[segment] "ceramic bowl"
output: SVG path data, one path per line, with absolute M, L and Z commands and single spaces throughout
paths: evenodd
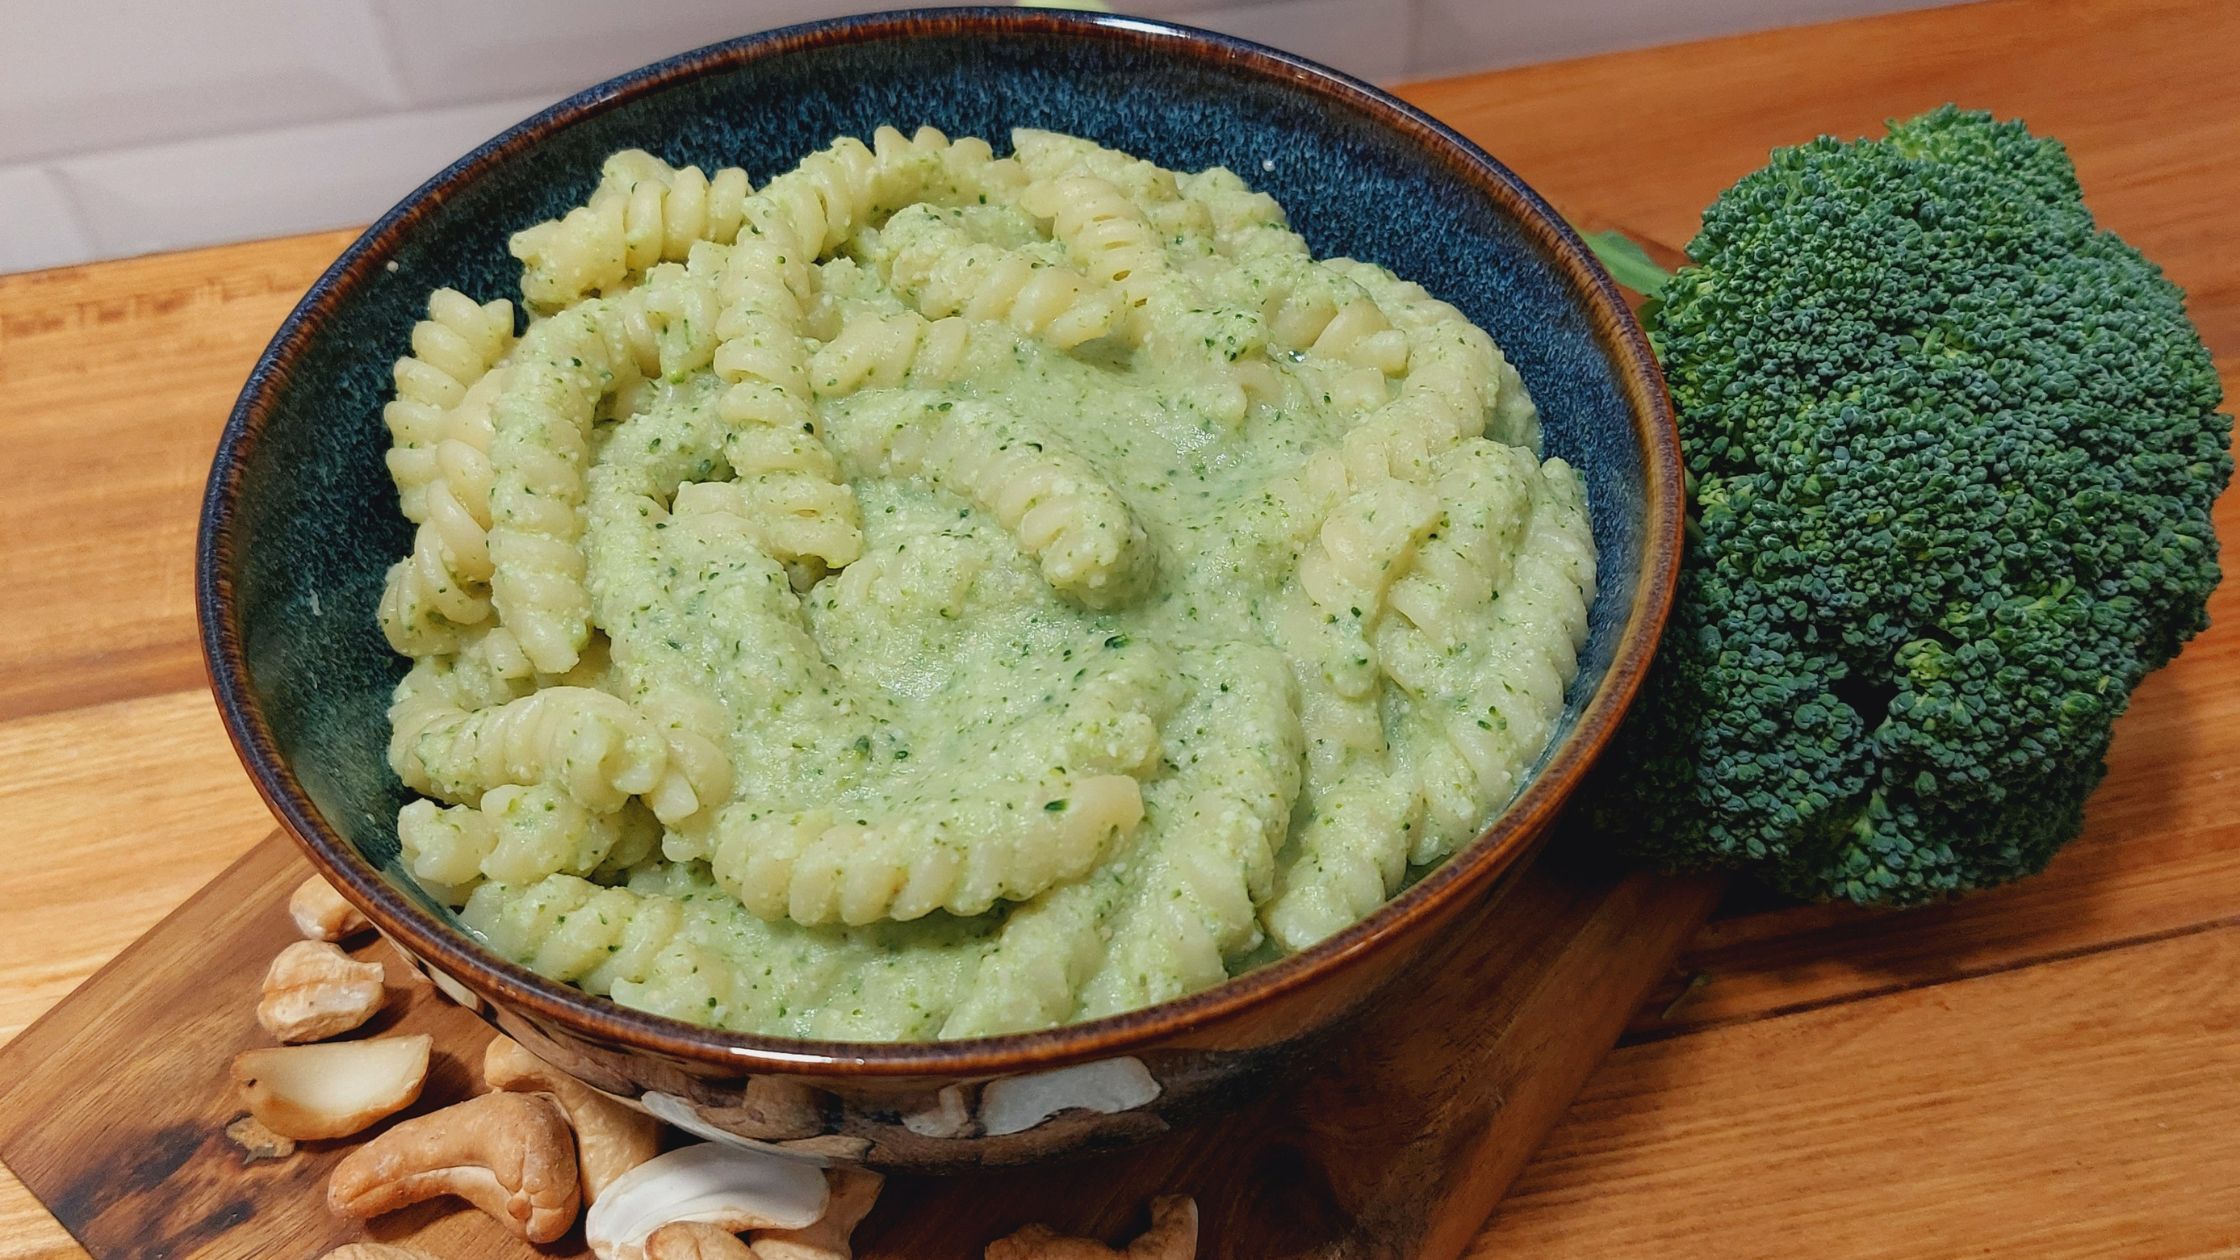
M 1615 289 L 1560 218 L 1513 174 L 1443 125 L 1370 86 L 1266 47 L 1155 22 L 1045 10 L 983 9 L 886 14 L 783 29 L 688 53 L 594 87 L 512 128 L 451 165 L 371 226 L 310 289 L 257 363 L 224 432 L 209 482 L 199 541 L 199 608 L 208 668 L 230 735 L 261 793 L 312 860 L 394 943 L 502 1029 L 585 1080 L 699 1134 L 813 1156 L 917 1171 L 1032 1160 L 1141 1139 L 1259 1087 L 1272 1065 L 1342 1019 L 1529 849 L 1618 722 L 1648 663 L 1670 599 L 1679 545 L 1681 475 L 1670 412 L 1647 345 Z M 1545 415 L 1547 447 L 1581 468 L 1589 485 L 1600 576 L 1589 641 L 1558 737 L 1526 789 L 1480 838 L 1367 919 L 1319 946 L 1180 1001 L 1040 1033 L 925 1044 L 833 1044 L 730 1034 L 636 1012 L 540 977 L 485 950 L 400 871 L 394 820 L 404 793 L 384 761 L 387 696 L 406 665 L 387 648 L 373 616 L 385 568 L 410 545 L 383 462 L 389 369 L 432 287 L 450 285 L 485 298 L 517 292 L 508 233 L 582 201 L 609 151 L 641 146 L 677 164 L 742 165 L 761 180 L 841 135 L 867 136 L 883 122 L 1002 139 L 1016 125 L 1074 132 L 1183 170 L 1223 163 L 1277 197 L 1319 256 L 1354 255 L 1422 282 L 1491 332 L 1523 373 Z

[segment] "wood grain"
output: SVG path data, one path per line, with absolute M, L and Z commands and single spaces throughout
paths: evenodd
M 2092 834 L 2041 879 L 1948 908 L 1901 917 L 1737 906 L 1700 938 L 1683 973 L 1711 976 L 1660 1022 L 1676 988 L 1650 999 L 1628 1047 L 1532 1167 L 1479 1254 L 1610 1257 L 1714 1254 L 1694 1230 L 1739 1255 L 1853 1254 L 1861 1221 L 1897 1221 L 1887 1253 L 1932 1256 L 2038 1253 L 1986 1237 L 2003 1228 L 2055 1231 L 2080 1254 L 2182 1256 L 2240 1253 L 2189 1224 L 2159 1132 L 2122 1123 L 2128 1090 L 2156 1089 L 2181 1113 L 2232 1123 L 2240 1102 L 2205 1021 L 2170 1015 L 2165 993 L 2187 979 L 2155 962 L 2240 916 L 2240 789 L 2229 734 L 2240 727 L 2240 612 L 2227 585 L 2214 630 L 2145 687 L 2119 729 L 2113 773 L 2091 808 Z M 0 466 L 0 734 L 10 754 L 0 821 L 0 1038 L 253 843 L 264 825 L 200 699 L 158 696 L 198 685 L 187 584 L 191 510 L 222 415 L 258 346 L 348 234 L 323 235 L 0 280 L 0 370 L 9 453 Z M 1822 131 L 1851 133 L 1948 99 L 2018 115 L 2069 140 L 2096 210 L 2184 283 L 2231 388 L 2240 359 L 2240 272 L 2230 226 L 2240 135 L 2240 77 L 2228 72 L 2240 9 L 2226 0 L 2000 0 L 1419 85 L 1405 93 L 1488 147 L 1580 220 L 1684 246 L 1707 199 L 1775 146 Z M 2111 1036 L 2140 1056 L 2058 1076 L 2073 1093 L 2008 1087 L 2042 1068 L 1998 1057 L 2007 1040 Z M 2015 1180 L 1986 1199 L 1960 1181 L 1853 1162 L 1856 1149 L 1932 1150 L 1945 1132 Z M 0 1260 L 79 1256 L 52 1221 L 0 1173 Z M 2100 1185 L 2137 1174 L 2136 1201 L 2073 1193 L 2039 1135 L 2069 1132 L 2076 1114 L 2105 1123 L 2080 1150 Z M 2240 1150 L 2191 1123 L 2179 1128 L 2202 1175 L 2240 1186 Z M 2061 1021 L 2077 968 L 2095 975 L 2106 1026 L 2078 1033 Z M 123 700 L 102 717 L 22 728 L 6 720 Z M 1845 1049 L 1900 1015 L 1908 1032 L 1861 1056 Z M 2240 538 L 2240 503 L 2229 496 L 2218 514 L 2228 553 Z M 72 800 L 107 793 L 131 802 L 106 818 Z
M 1701 210 L 1727 185 L 1764 162 L 1768 150 L 1822 134 L 1859 135 L 1948 101 L 2017 118 L 2066 140 L 2098 217 L 2154 258 L 2191 293 L 2203 332 L 2219 355 L 2240 354 L 2240 271 L 2233 268 L 2229 218 L 2218 209 L 2234 186 L 2229 155 L 2240 147 L 2240 76 L 2232 73 L 2231 50 L 2240 46 L 2240 6 L 2213 0 L 1996 0 L 1530 67 L 1410 86 L 1400 93 L 1487 147 L 1568 214 L 1587 214 L 1677 249 L 1693 237 Z
M 865 1260 L 971 1260 L 991 1239 L 1036 1219 L 1082 1235 L 1122 1234 L 1152 1194 L 1194 1193 L 1208 1220 L 1205 1254 L 1246 1260 L 1383 1255 L 1441 1260 L 1458 1255 L 1623 1025 L 1628 1012 L 1714 903 L 1717 883 L 1596 874 L 1544 860 L 1507 883 L 1393 985 L 1390 998 L 1306 1063 L 1265 1104 L 1120 1155 L 1047 1168 L 954 1179 L 896 1179 L 858 1239 Z M 0 1052 L 0 1156 L 97 1257 L 307 1257 L 367 1233 L 325 1211 L 324 1179 L 353 1142 L 308 1143 L 290 1160 L 246 1164 L 223 1131 L 241 1113 L 224 1073 L 233 1053 L 267 1042 L 252 1017 L 264 964 L 293 937 L 284 898 L 310 870 L 282 836 L 262 842 Z M 416 1115 L 471 1095 L 487 1028 L 440 998 L 382 944 L 356 951 L 390 963 L 390 1006 L 368 1033 L 431 1032 L 439 1059 Z M 482 1215 L 422 1207 L 376 1221 L 373 1236 L 449 1255 L 534 1255 Z M 545 1254 L 585 1255 L 575 1237 Z
M 2216 626 L 2137 693 L 2088 816 L 2088 834 L 2038 879 L 1946 907 L 1897 916 L 1816 906 L 1726 915 L 1707 927 L 1632 1024 L 1635 1039 L 1591 1085 L 1474 1248 L 1474 1256 L 1665 1256 L 2233 1255 L 2240 1243 L 2229 1209 L 2240 1181 L 2240 1081 L 2226 1053 L 2240 1036 L 2229 1006 L 2188 1009 L 2182 956 L 2233 975 L 2226 942 L 2240 919 L 2240 587 L 2227 582 L 2211 605 Z M 2220 156 L 2240 141 L 2240 86 L 2226 55 L 2240 38 L 2240 5 L 2051 1 L 1982 4 L 1515 71 L 1495 96 L 1468 79 L 1417 87 L 1409 95 L 1500 153 L 1567 211 L 1681 247 L 1701 205 L 1772 146 L 1821 131 L 1850 135 L 1948 99 L 2016 116 L 2068 140 L 2095 212 L 2183 283 L 2232 398 L 2240 381 L 2240 265 L 2222 212 L 2240 181 Z M 2108 1040 L 2116 1049 L 2083 1069 L 2055 1051 L 2067 1040 Z M 2240 498 L 2227 494 L 2216 515 L 2228 556 L 2240 541 Z M 2107 988 L 2084 996 L 2098 1021 L 2080 1033 L 2072 1014 L 2080 974 Z M 2168 1130 L 2139 1094 L 2185 1113 Z M 1579 141 L 1552 151 L 1534 140 L 1552 133 Z M 1981 1167 L 2004 1179 L 1984 1186 L 1967 1170 Z
M 354 234 L 327 234 L 0 279 L 0 395 L 7 398 L 6 494 L 0 494 L 0 535 L 7 547 L 0 573 L 0 607 L 10 610 L 9 633 L 0 637 L 0 720 L 198 686 L 202 677 L 192 610 L 192 549 L 196 512 L 216 435 L 256 355 L 308 284 Z
M 111 703 L 0 723 L 0 765 L 12 768 L 0 789 L 0 837 L 6 848 L 5 896 L 0 896 L 0 935 L 5 983 L 0 985 L 0 1041 L 14 1034 L 176 906 L 182 889 L 200 886 L 271 825 L 269 815 L 234 759 L 209 696 L 197 690 Z
M 1473 1257 L 1715 1256 L 1725 1260 L 1990 1256 L 2060 1258 L 2211 1256 L 2240 1245 L 2240 1137 L 2233 1124 L 2240 1086 L 2240 929 L 2223 926 L 2100 954 L 1627 1048 L 1607 1061 L 1473 1250 Z

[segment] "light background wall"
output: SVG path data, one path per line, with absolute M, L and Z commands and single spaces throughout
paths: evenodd
M 581 87 L 671 53 L 772 26 L 898 5 L 827 0 L 0 0 L 0 273 L 363 223 L 481 140 Z M 1261 40 L 1385 83 L 1951 1 L 1947 0 L 1133 0 L 1119 7 Z

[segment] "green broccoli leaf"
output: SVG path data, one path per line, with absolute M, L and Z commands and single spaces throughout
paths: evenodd
M 1583 234 L 1582 239 L 1617 283 L 1646 297 L 1656 298 L 1673 274 L 1656 263 L 1638 243 L 1618 230 L 1606 230 Z

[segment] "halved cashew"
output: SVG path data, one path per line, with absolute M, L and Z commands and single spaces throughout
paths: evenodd
M 370 929 L 370 922 L 321 876 L 315 874 L 302 882 L 291 894 L 288 905 L 290 917 L 301 934 L 308 940 L 338 942 Z
M 428 1034 L 392 1038 L 254 1049 L 237 1055 L 231 1073 L 251 1114 L 271 1132 L 298 1140 L 333 1138 L 355 1133 L 415 1102 L 426 1079 L 432 1042 Z
M 293 943 L 276 955 L 264 978 L 256 1016 L 261 1026 L 278 1040 L 290 1043 L 322 1040 L 354 1030 L 371 1018 L 383 1004 L 384 969 L 379 962 L 358 962 L 331 943 L 307 940 Z
M 556 1103 L 544 1095 L 496 1092 L 401 1123 L 350 1154 L 334 1170 L 328 1186 L 328 1205 L 336 1214 L 365 1219 L 445 1194 L 464 1198 L 530 1242 L 551 1242 L 566 1232 L 577 1216 L 579 1201 L 573 1145 L 565 1117 Z
M 551 1095 L 567 1114 L 574 1131 L 581 1193 L 584 1204 L 590 1204 L 621 1175 L 653 1158 L 659 1151 L 658 1121 L 581 1083 L 502 1034 L 488 1044 L 483 1061 L 483 1078 L 493 1088 L 518 1092 L 539 1092 Z
M 676 1222 L 702 1222 L 734 1234 L 749 1229 L 799 1229 L 816 1221 L 827 1209 L 828 1191 L 822 1171 L 804 1162 L 713 1142 L 679 1148 L 641 1164 L 611 1183 L 585 1216 L 586 1243 L 601 1260 L 647 1260 L 646 1239 L 659 1227 Z
M 673 1222 L 659 1228 L 647 1237 L 644 1246 L 645 1260 L 757 1260 L 759 1253 L 733 1234 L 707 1222 Z
M 826 1173 L 830 1195 L 824 1214 L 812 1224 L 797 1230 L 767 1230 L 755 1232 L 750 1239 L 755 1255 L 761 1260 L 852 1260 L 851 1235 L 875 1203 L 883 1186 L 883 1177 L 867 1170 L 835 1167 Z
M 1059 1235 L 1045 1225 L 1030 1225 L 987 1246 L 983 1260 L 1195 1260 L 1198 1234 L 1198 1211 L 1194 1199 L 1187 1196 L 1162 1196 L 1151 1201 L 1151 1226 L 1121 1251 L 1097 1241 Z

